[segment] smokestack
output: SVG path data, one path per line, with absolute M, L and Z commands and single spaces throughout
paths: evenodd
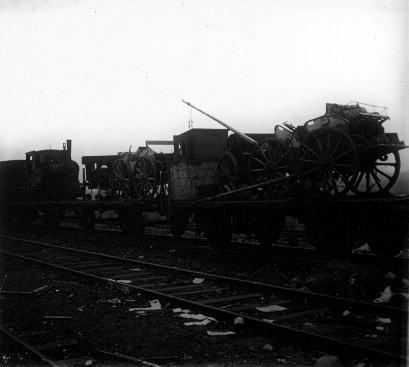
M 72 144 L 72 140 L 68 139 L 67 140 L 67 156 L 66 154 L 67 160 L 71 160 L 71 154 Z

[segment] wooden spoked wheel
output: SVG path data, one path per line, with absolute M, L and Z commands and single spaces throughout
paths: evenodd
M 133 170 L 133 186 L 135 198 L 141 200 L 154 198 L 158 193 L 158 174 L 156 164 L 154 160 L 150 158 L 146 157 L 141 157 L 136 160 Z
M 352 186 L 351 190 L 358 195 L 366 195 L 383 193 L 388 192 L 395 183 L 399 175 L 400 169 L 400 159 L 399 152 L 396 150 L 389 152 L 382 151 L 375 146 L 372 146 L 362 138 L 355 140 L 358 148 L 359 160 L 359 167 L 352 179 Z
M 300 158 L 300 176 L 305 186 L 312 192 L 316 194 L 323 195 L 339 196 L 344 195 L 348 192 L 351 186 L 351 178 L 354 174 L 358 165 L 358 156 L 356 146 L 350 137 L 341 130 L 333 128 L 320 128 L 309 133 L 302 142 L 302 155 Z
M 239 168 L 238 163 L 234 155 L 230 152 L 227 151 L 222 154 L 217 164 L 216 171 L 216 180 L 219 192 L 227 192 L 232 191 L 238 188 L 239 182 Z
M 285 142 L 274 138 L 270 138 L 261 141 L 254 147 L 249 156 L 248 164 L 249 178 L 251 184 L 258 184 L 279 178 L 284 178 L 288 177 L 288 179 L 277 183 L 268 184 L 259 188 L 265 199 L 276 199 L 288 192 L 290 184 L 290 178 L 293 162 L 291 150 Z
M 126 200 L 131 197 L 132 181 L 131 170 L 128 162 L 122 159 L 118 159 L 113 163 L 112 170 L 112 182 L 113 200 Z

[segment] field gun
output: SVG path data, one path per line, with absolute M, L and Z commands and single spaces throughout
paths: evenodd
M 273 133 L 263 134 L 246 134 L 228 124 L 187 102 L 182 100 L 187 105 L 212 119 L 229 130 L 233 132 L 228 138 L 224 151 L 220 157 L 217 166 L 216 173 L 216 177 L 218 188 L 221 193 L 234 193 L 238 192 L 242 193 L 247 186 L 250 190 L 256 188 L 261 197 L 268 199 L 272 199 L 288 191 L 288 186 L 290 179 L 293 175 L 292 168 L 291 170 L 293 155 L 288 145 L 284 140 L 277 137 Z

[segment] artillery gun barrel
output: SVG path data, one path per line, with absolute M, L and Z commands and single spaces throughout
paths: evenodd
M 182 102 L 198 111 L 212 119 L 220 124 L 238 135 L 243 139 L 249 143 L 255 145 L 257 144 L 257 141 L 248 136 L 234 128 L 220 120 L 209 114 L 192 105 L 191 103 L 187 102 L 182 99 Z

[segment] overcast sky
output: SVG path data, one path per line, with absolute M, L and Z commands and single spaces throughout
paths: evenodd
M 345 104 L 353 100 L 387 107 L 391 121 L 384 123 L 387 131 L 396 131 L 409 142 L 408 114 L 408 0 L 293 1 L 289 0 L 244 1 L 152 0 L 124 1 L 59 1 L 0 0 L 0 159 L 24 159 L 24 152 L 34 149 L 60 148 L 65 138 L 73 139 L 73 156 L 78 162 L 82 155 L 112 154 L 142 145 L 146 139 L 167 139 L 188 129 L 189 108 L 180 102 L 182 97 L 244 132 L 271 132 L 275 124 L 285 121 L 298 125 L 325 112 L 325 102 Z M 214 122 L 193 111 L 194 127 L 220 127 Z

